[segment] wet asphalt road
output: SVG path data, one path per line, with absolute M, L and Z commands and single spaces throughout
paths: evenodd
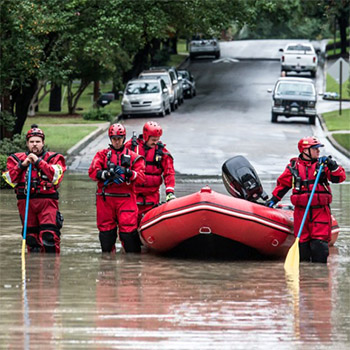
M 311 135 L 317 135 L 326 145 L 324 154 L 332 154 L 348 171 L 350 167 L 350 160 L 337 151 L 326 139 L 317 120 L 316 126 L 309 125 L 307 118 L 280 118 L 277 124 L 271 124 L 271 95 L 266 90 L 273 87 L 280 74 L 279 48 L 284 46 L 287 41 L 279 40 L 269 41 L 249 41 L 221 43 L 221 60 L 208 57 L 200 58 L 192 62 L 188 61 L 183 66 L 193 73 L 197 86 L 197 97 L 187 100 L 178 110 L 163 118 L 152 116 L 130 118 L 123 121 L 127 129 L 127 137 L 131 137 L 133 131 L 141 133 L 143 125 L 147 120 L 154 120 L 160 123 L 163 129 L 163 141 L 168 147 L 175 159 L 175 170 L 180 174 L 205 175 L 221 175 L 221 165 L 229 158 L 236 155 L 243 155 L 250 161 L 260 175 L 268 174 L 272 175 L 281 173 L 289 159 L 297 154 L 297 143 L 300 138 Z M 108 145 L 108 137 L 106 132 L 90 143 L 75 159 L 69 170 L 86 172 L 95 153 Z M 336 102 L 328 102 L 318 99 L 318 113 L 337 109 Z M 316 82 L 319 91 L 323 91 L 323 69 L 319 67 Z

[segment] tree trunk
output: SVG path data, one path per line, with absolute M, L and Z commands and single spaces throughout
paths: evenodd
M 127 72 L 126 71 L 123 75 L 123 82 L 127 82 L 128 81 L 134 77 L 140 75 L 138 74 L 144 70 L 144 69 L 149 68 L 149 59 L 150 45 L 148 42 L 142 50 L 141 50 L 134 56 L 133 65 L 132 69 Z
M 170 53 L 173 54 L 178 54 L 177 47 L 177 36 L 175 36 L 170 39 Z
M 93 97 L 93 101 L 96 102 L 98 99 L 100 95 L 100 81 L 94 81 Z
M 61 111 L 61 107 L 62 91 L 62 86 L 60 85 L 54 84 L 54 86 L 52 90 L 51 89 L 49 104 L 49 111 L 52 111 L 57 112 Z
M 12 101 L 15 113 L 16 119 L 14 130 L 14 134 L 19 134 L 22 132 L 23 126 L 26 120 L 29 106 L 34 95 L 36 91 L 37 85 L 37 80 L 35 79 L 20 87 L 13 92 L 12 97 Z
M 90 81 L 88 81 L 82 80 L 76 93 L 73 93 L 72 88 L 72 82 L 69 82 L 68 85 L 68 92 L 67 96 L 68 108 L 68 113 L 72 115 L 75 114 L 76 110 L 77 104 L 81 95 L 89 84 L 90 84 Z
M 343 13 L 341 13 L 341 16 L 337 17 L 338 21 L 339 29 L 340 33 L 341 45 L 341 56 L 346 57 L 347 57 L 347 52 L 346 50 L 348 45 L 346 31 L 349 23 L 348 14 L 345 10 L 345 17 Z

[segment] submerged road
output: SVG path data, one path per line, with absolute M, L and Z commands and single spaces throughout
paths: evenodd
M 318 122 L 312 127 L 306 118 L 279 118 L 277 125 L 270 122 L 271 110 L 271 95 L 266 90 L 273 87 L 280 74 L 279 48 L 284 47 L 286 40 L 264 40 L 262 41 L 221 42 L 221 60 L 215 60 L 209 57 L 185 62 L 184 68 L 189 69 L 195 77 L 197 86 L 197 96 L 185 102 L 178 110 L 163 118 L 155 117 L 141 117 L 128 119 L 123 121 L 127 129 L 127 137 L 131 137 L 133 130 L 141 134 L 143 125 L 147 120 L 154 120 L 160 123 L 163 129 L 162 141 L 166 144 L 174 157 L 176 173 L 208 176 L 221 174 L 221 166 L 229 158 L 236 155 L 244 155 L 253 165 L 259 174 L 278 174 L 282 172 L 289 159 L 298 154 L 297 143 L 300 138 L 311 135 L 317 135 L 326 145 L 324 154 L 332 154 L 346 169 L 350 171 L 350 160 L 337 151 L 326 139 Z M 75 158 L 70 167 L 71 170 L 86 172 L 94 155 L 98 150 L 106 147 L 109 143 L 107 131 L 91 143 Z M 318 100 L 318 113 L 338 109 L 337 102 Z M 323 70 L 319 67 L 316 83 L 319 91 L 323 91 Z M 343 109 L 347 106 L 343 102 Z

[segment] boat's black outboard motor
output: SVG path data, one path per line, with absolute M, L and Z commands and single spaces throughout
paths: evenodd
M 268 195 L 264 191 L 261 184 L 260 180 L 254 168 L 246 158 L 242 156 L 236 156 L 229 159 L 223 164 L 222 169 L 222 176 L 224 184 L 227 190 L 231 195 L 235 197 L 244 199 L 255 202 L 260 198 L 264 200 L 268 200 Z

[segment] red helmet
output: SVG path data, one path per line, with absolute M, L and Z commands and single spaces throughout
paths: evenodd
M 38 128 L 38 125 L 34 124 L 32 126 L 31 124 L 31 129 L 27 132 L 26 136 L 26 140 L 27 140 L 32 137 L 35 136 L 41 137 L 43 141 L 45 138 L 45 136 L 42 130 Z
M 305 149 L 323 147 L 324 145 L 320 143 L 320 142 L 316 137 L 312 136 L 307 136 L 309 137 L 302 138 L 298 143 L 298 149 L 301 154 Z
M 146 143 L 151 136 L 156 137 L 160 137 L 162 134 L 162 130 L 161 126 L 157 123 L 152 121 L 146 122 L 143 128 L 143 138 Z
M 116 123 L 117 124 L 112 124 L 109 129 L 108 133 L 109 137 L 110 138 L 114 136 L 126 136 L 126 130 L 124 126 L 122 124 Z

